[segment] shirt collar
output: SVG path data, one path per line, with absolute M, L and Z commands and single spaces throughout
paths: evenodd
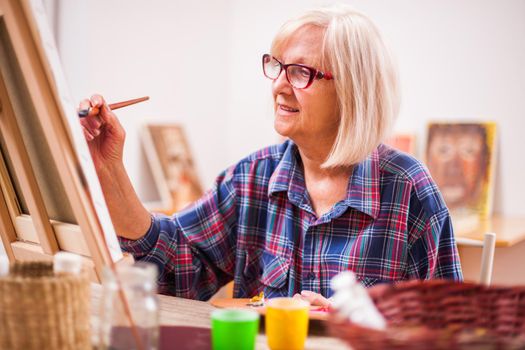
M 298 205 L 305 193 L 305 184 L 302 166 L 300 163 L 300 156 L 296 145 L 291 140 L 287 140 L 288 145 L 282 157 L 275 170 L 270 178 L 268 192 L 271 197 L 274 193 L 284 191 L 288 192 L 288 198 Z
M 379 159 L 377 148 L 372 154 L 363 161 L 355 165 L 347 190 L 347 196 L 343 203 L 345 205 L 360 211 L 374 218 L 377 217 L 380 207 L 380 182 Z M 300 156 L 296 145 L 291 141 L 287 141 L 289 144 L 275 170 L 269 180 L 268 195 L 271 196 L 276 192 L 287 191 L 289 200 L 298 205 L 302 204 L 306 191 L 303 170 L 300 160 Z
M 345 204 L 362 212 L 365 213 L 374 218 L 378 216 L 380 208 L 380 167 L 378 150 L 376 149 L 363 161 L 355 165 L 352 176 L 349 183 Z

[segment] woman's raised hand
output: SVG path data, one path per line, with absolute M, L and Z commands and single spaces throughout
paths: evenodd
M 132 185 L 123 163 L 123 149 L 125 137 L 125 131 L 117 118 L 100 95 L 94 95 L 89 99 L 83 100 L 79 106 L 79 111 L 89 110 L 86 116 L 81 118 L 81 123 L 99 179 L 104 196 L 113 224 L 118 235 L 131 239 L 137 239 L 143 236 L 151 224 L 151 216 L 141 203 Z
M 104 99 L 101 95 L 95 94 L 89 99 L 82 100 L 79 106 L 79 110 L 89 110 L 89 114 L 80 120 L 91 154 L 95 167 L 97 171 L 110 168 L 114 164 L 121 165 L 123 157 L 123 149 L 125 137 L 125 131 L 116 116 L 110 109 Z

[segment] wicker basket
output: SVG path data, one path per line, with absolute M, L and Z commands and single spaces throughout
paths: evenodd
M 340 320 L 333 316 L 330 321 L 330 330 L 332 334 L 347 341 L 353 349 L 447 349 L 525 349 L 525 286 L 515 287 L 487 287 L 472 283 L 458 283 L 440 280 L 412 281 L 389 285 L 379 285 L 368 289 L 369 293 L 378 309 L 386 319 L 388 325 L 386 331 L 378 331 Z
M 64 274 L 56 276 L 53 272 L 52 263 L 42 262 L 19 262 L 11 266 L 10 275 L 0 278 L 0 349 L 91 349 L 90 336 L 90 291 L 89 280 L 85 272 L 77 276 Z

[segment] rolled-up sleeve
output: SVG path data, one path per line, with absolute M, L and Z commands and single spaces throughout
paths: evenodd
M 137 240 L 130 240 L 123 238 L 119 238 L 120 244 L 123 250 L 132 254 L 136 260 L 154 263 L 159 268 L 159 293 L 195 299 L 207 300 L 223 285 L 233 279 L 236 249 L 237 214 L 236 195 L 233 176 L 233 169 L 228 169 L 216 179 L 214 187 L 195 203 L 182 211 L 170 217 L 162 215 L 153 214 L 151 226 L 145 236 Z

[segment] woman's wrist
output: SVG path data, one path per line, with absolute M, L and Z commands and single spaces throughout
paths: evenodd
M 121 174 L 123 173 L 127 175 L 126 172 L 124 164 L 120 159 L 120 161 L 110 162 L 112 163 L 107 163 L 102 166 L 98 167 L 96 170 L 98 176 L 102 181 L 102 178 L 106 179 L 107 178 L 114 178 L 116 174 Z
M 135 240 L 144 236 L 148 231 L 151 225 L 151 215 L 143 206 L 134 189 L 124 166 L 121 162 L 117 162 L 98 170 L 99 179 L 104 195 L 105 199 L 113 224 L 118 235 L 130 239 Z

